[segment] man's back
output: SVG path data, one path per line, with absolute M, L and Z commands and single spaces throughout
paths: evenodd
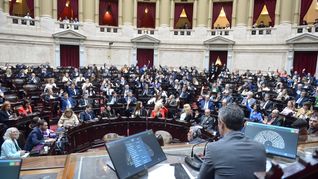
M 249 139 L 245 137 L 243 133 L 236 131 L 232 131 L 227 134 L 222 139 L 217 142 L 212 143 L 207 146 L 207 151 L 204 162 L 201 168 L 199 179 L 210 179 L 214 178 L 219 179 L 226 178 L 241 179 L 254 179 L 254 172 L 266 170 L 266 154 L 265 149 L 263 145 Z

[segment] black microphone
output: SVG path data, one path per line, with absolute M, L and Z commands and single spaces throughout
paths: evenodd
M 197 143 L 192 146 L 191 152 L 191 156 L 186 156 L 185 159 L 185 163 L 189 165 L 189 166 L 195 170 L 199 171 L 201 166 L 202 162 L 195 157 L 194 159 L 194 147 L 198 145 L 206 142 L 207 141 L 202 141 L 198 143 Z

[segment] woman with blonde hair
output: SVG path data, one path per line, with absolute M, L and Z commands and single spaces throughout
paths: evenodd
M 19 137 L 19 132 L 17 128 L 13 127 L 7 129 L 3 137 L 4 141 L 5 140 L 1 147 L 1 155 L 0 159 L 10 159 L 21 158 L 25 153 L 25 151 L 20 148 L 17 142 L 17 140 Z
M 184 121 L 188 122 L 192 121 L 193 117 L 191 106 L 188 104 L 184 104 L 183 108 L 183 112 L 180 116 L 180 121 Z
M 164 118 L 166 117 L 166 112 L 167 114 L 168 110 L 166 107 L 164 107 L 162 103 L 156 103 L 154 108 L 151 113 L 151 117 L 153 118 L 157 117 Z
M 61 117 L 58 122 L 58 127 L 61 128 L 65 128 L 74 127 L 78 125 L 79 123 L 78 117 L 76 115 L 73 111 L 73 110 L 69 108 L 67 109 L 66 109 Z

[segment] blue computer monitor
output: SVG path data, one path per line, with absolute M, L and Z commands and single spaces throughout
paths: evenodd
M 290 128 L 277 126 L 273 125 L 269 125 L 258 123 L 251 122 L 247 122 L 245 130 L 245 136 L 246 136 L 254 140 L 263 144 L 264 144 L 267 153 L 269 154 L 290 158 L 296 158 L 297 154 L 297 150 L 298 140 L 299 129 Z
M 167 159 L 155 136 L 151 130 L 143 132 L 112 142 L 106 143 L 106 148 L 111 160 L 117 175 L 121 179 L 128 178 L 137 174 L 153 166 L 158 163 Z
M 0 161 L 0 179 L 19 179 L 20 172 L 22 161 L 21 159 L 15 159 L 7 160 L 3 159 L 1 160 Z

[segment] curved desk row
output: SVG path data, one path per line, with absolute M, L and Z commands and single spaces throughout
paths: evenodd
M 85 151 L 90 148 L 105 145 L 102 139 L 105 134 L 110 133 L 116 133 L 123 136 L 126 136 L 138 133 L 143 131 L 152 129 L 155 132 L 159 130 L 163 130 L 169 132 L 173 138 L 177 139 L 181 142 L 187 142 L 187 134 L 191 125 L 192 124 L 179 121 L 171 120 L 147 118 L 129 118 L 119 117 L 121 118 L 106 119 L 102 119 L 96 122 L 84 123 L 81 125 L 71 129 L 67 131 L 68 146 L 65 148 L 67 153 L 80 152 Z M 211 135 L 204 131 L 204 137 L 210 137 Z

